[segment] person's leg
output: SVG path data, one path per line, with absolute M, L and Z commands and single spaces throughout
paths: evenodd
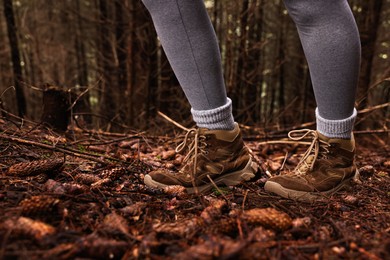
M 301 41 L 309 67 L 317 105 L 316 115 L 317 119 L 317 130 L 321 133 L 329 137 L 344 138 L 349 138 L 351 133 L 356 112 L 354 105 L 360 62 L 360 42 L 359 35 L 355 21 L 347 0 L 284 0 L 285 4 L 290 15 L 296 24 Z
M 297 27 L 309 68 L 317 104 L 316 114 L 317 124 L 317 131 L 307 129 L 290 132 L 289 136 L 294 140 L 300 140 L 309 137 L 313 137 L 313 142 L 295 169 L 288 174 L 270 178 L 265 185 L 265 189 L 283 197 L 301 200 L 314 200 L 320 196 L 329 195 L 344 187 L 353 177 L 357 172 L 354 160 L 355 154 L 355 143 L 352 133 L 353 124 L 356 117 L 356 111 L 354 107 L 355 95 L 360 63 L 360 39 L 355 21 L 347 1 L 343 0 L 284 0 L 286 6 Z
M 234 120 L 232 114 L 232 106 L 231 101 L 226 95 L 226 91 L 223 76 L 219 49 L 217 39 L 204 4 L 202 0 L 142 0 L 151 15 L 160 41 L 177 78 L 184 91 L 187 98 L 192 107 L 191 111 L 197 126 L 212 129 L 221 129 L 230 130 L 234 128 Z
M 175 173 L 162 169 L 151 172 L 145 176 L 144 181 L 147 186 L 162 188 L 169 186 L 180 185 L 185 187 L 188 192 L 203 192 L 212 188 L 214 184 L 236 185 L 255 176 L 258 167 L 248 150 L 244 145 L 238 124 L 235 123 L 232 114 L 232 101 L 227 97 L 223 77 L 219 49 L 215 33 L 202 0 L 142 0 L 152 16 L 155 27 L 163 48 L 174 71 L 192 107 L 191 112 L 194 120 L 199 128 L 190 130 L 178 150 L 188 146 L 189 153 L 186 157 L 180 170 Z M 189 135 L 193 135 L 194 141 L 186 140 Z

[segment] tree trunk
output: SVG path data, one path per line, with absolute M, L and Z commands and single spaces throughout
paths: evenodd
M 127 116 L 128 98 L 128 94 L 127 90 L 128 86 L 127 63 L 128 56 L 127 51 L 127 47 L 128 43 L 126 34 L 128 25 L 125 19 L 125 1 L 121 0 L 115 0 L 115 21 L 116 19 L 115 27 L 116 45 L 117 67 L 116 71 L 117 73 L 118 90 L 122 93 L 118 98 L 119 106 L 119 113 L 121 121 L 127 122 L 128 118 Z
M 86 51 L 85 47 L 85 43 L 83 40 L 84 29 L 81 17 L 81 10 L 79 1 L 75 1 L 77 13 L 76 12 L 77 19 L 75 40 L 75 44 L 77 64 L 77 83 L 80 87 L 81 92 L 77 94 L 80 94 L 87 89 L 89 84 L 88 79 L 88 65 Z M 77 103 L 76 108 L 77 112 L 83 114 L 81 117 L 83 122 L 89 125 L 92 124 L 91 110 L 90 101 L 89 103 L 90 96 L 90 92 L 86 92 L 80 99 Z
M 112 21 L 109 16 L 109 11 L 108 9 L 111 2 L 104 0 L 99 0 L 99 11 L 100 33 L 100 54 L 101 60 L 100 69 L 102 69 L 102 80 L 101 84 L 102 90 L 102 94 L 100 108 L 101 108 L 100 112 L 105 118 L 110 120 L 107 126 L 107 130 L 111 130 L 113 120 L 116 119 L 116 112 L 115 87 L 117 87 L 116 81 L 114 77 L 115 76 L 113 51 L 112 46 L 111 37 L 111 32 L 112 26 L 110 26 Z
M 55 86 L 47 86 L 44 91 L 43 96 L 43 112 L 41 120 L 42 122 L 47 124 L 54 129 L 62 131 L 66 131 L 69 122 L 70 114 L 69 108 L 70 104 L 68 95 L 66 91 L 59 87 Z
M 245 110 L 245 104 L 248 104 L 247 100 L 245 100 L 244 91 L 248 87 L 246 75 L 247 71 L 246 67 L 247 63 L 247 44 L 248 32 L 247 34 L 249 0 L 244 0 L 240 14 L 240 41 L 238 50 L 239 54 L 236 73 L 235 81 L 233 89 L 233 104 L 236 104 L 237 109 L 241 110 L 241 109 Z
M 23 80 L 21 64 L 17 34 L 16 32 L 17 30 L 15 22 L 12 0 L 3 0 L 4 8 L 4 14 L 6 19 L 9 42 L 11 50 L 11 54 L 13 70 L 14 78 L 14 85 L 16 93 L 17 104 L 18 108 L 18 115 L 23 118 L 26 113 L 26 101 L 24 92 L 22 84 Z
M 362 62 L 360 76 L 360 84 L 358 88 L 359 90 L 358 96 L 361 100 L 358 108 L 366 108 L 368 103 L 367 96 L 370 85 L 370 81 L 372 72 L 371 70 L 374 57 L 375 49 L 375 45 L 377 37 L 377 32 L 379 27 L 379 23 L 382 6 L 382 0 L 375 1 L 366 3 L 368 11 L 366 15 L 365 27 L 361 33 L 362 49 Z

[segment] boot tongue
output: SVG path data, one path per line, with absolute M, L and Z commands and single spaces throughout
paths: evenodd
M 347 139 L 331 138 L 327 137 L 319 132 L 317 131 L 320 140 L 321 140 L 330 144 L 335 143 L 333 144 L 338 144 L 341 149 L 347 150 L 351 152 L 355 149 L 355 142 L 353 134 L 352 135 L 351 139 Z
M 199 134 L 208 135 L 215 135 L 215 137 L 219 140 L 227 141 L 231 142 L 235 140 L 238 135 L 239 135 L 240 131 L 239 127 L 237 123 L 235 123 L 235 128 L 231 130 L 211 130 L 204 128 L 200 128 L 199 130 Z

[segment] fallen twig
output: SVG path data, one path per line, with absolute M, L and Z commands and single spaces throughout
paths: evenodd
M 189 131 L 189 129 L 183 126 L 169 117 L 163 113 L 159 111 L 157 112 L 158 114 L 159 115 L 169 122 L 173 124 L 179 128 L 185 131 Z
M 9 136 L 2 134 L 0 134 L 0 139 L 3 139 L 27 145 L 35 146 L 46 149 L 63 153 L 65 154 L 74 156 L 93 161 L 104 164 L 105 165 L 110 163 L 106 161 L 97 158 L 103 158 L 107 160 L 123 163 L 127 164 L 131 163 L 127 162 L 114 158 L 105 155 L 97 154 L 99 155 L 78 151 L 76 150 L 71 148 L 65 147 L 54 146 L 33 141 L 25 139 L 19 137 Z

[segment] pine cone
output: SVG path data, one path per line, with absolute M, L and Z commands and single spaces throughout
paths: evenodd
M 125 216 L 130 217 L 135 221 L 138 221 L 143 213 L 147 205 L 143 202 L 136 202 L 136 203 L 125 207 L 119 210 L 125 215 Z
M 264 242 L 273 241 L 275 238 L 275 232 L 272 230 L 266 229 L 260 226 L 253 229 L 250 233 L 248 237 L 249 237 L 251 241 L 256 242 Z
M 116 179 L 121 176 L 125 174 L 127 172 L 126 168 L 122 167 L 114 167 L 116 168 L 107 169 L 102 171 L 100 174 L 102 178 L 110 178 L 112 180 Z
M 41 184 L 46 182 L 49 178 L 49 177 L 46 173 L 43 173 L 39 174 L 35 176 L 28 176 L 25 178 L 27 182 L 28 181 L 33 181 L 37 182 Z
M 45 251 L 42 257 L 42 259 L 71 259 L 75 258 L 75 254 L 78 252 L 78 248 L 77 244 L 69 243 L 64 243 L 58 245 L 53 248 L 46 250 Z
M 71 194 L 73 195 L 86 193 L 88 191 L 88 187 L 84 185 L 78 183 L 72 182 L 68 182 L 66 183 L 62 183 L 62 187 L 64 188 L 65 193 Z
M 112 182 L 111 179 L 107 178 L 103 178 L 105 179 L 101 179 L 95 182 L 90 185 L 92 190 L 97 189 L 98 189 L 111 183 Z
M 202 211 L 201 216 L 206 222 L 206 223 L 210 223 L 214 221 L 215 219 L 220 218 L 222 213 L 223 209 L 227 207 L 227 205 L 226 201 L 222 200 L 215 200 L 210 203 L 211 205 L 207 207 Z
M 243 217 L 248 223 L 253 224 L 259 224 L 267 228 L 270 228 L 277 231 L 282 231 L 288 229 L 292 224 L 292 219 L 285 213 L 277 210 L 273 208 L 256 208 L 243 212 Z
M 237 231 L 238 230 L 237 225 L 237 220 L 233 218 L 224 218 L 214 222 L 213 225 L 210 225 L 206 228 L 209 228 L 209 230 L 206 230 L 214 234 L 218 234 L 221 233 L 226 234 L 230 234 Z
M 75 176 L 75 180 L 83 184 L 89 185 L 93 183 L 97 182 L 101 180 L 102 179 L 94 174 L 90 174 L 80 173 Z
M 106 215 L 104 219 L 101 227 L 109 232 L 114 232 L 112 233 L 119 232 L 126 235 L 129 233 L 128 226 L 126 219 L 119 215 L 113 212 L 113 213 Z
M 23 236 L 31 236 L 37 240 L 39 240 L 48 235 L 54 234 L 55 230 L 56 229 L 52 226 L 43 222 L 24 217 L 19 217 L 16 221 L 14 220 L 6 220 L 1 226 L 1 227 L 6 229 L 12 231 L 12 234 Z
M 43 215 L 49 212 L 52 212 L 57 205 L 60 201 L 59 199 L 50 196 L 44 195 L 37 195 L 39 196 L 34 196 L 25 199 L 20 202 L 19 205 L 21 208 L 22 214 L 26 216 L 35 215 Z
M 164 193 L 168 194 L 169 195 L 177 197 L 181 199 L 183 199 L 188 198 L 188 194 L 185 187 L 178 185 L 173 185 L 171 186 L 167 186 L 163 188 Z
M 243 240 L 235 241 L 233 239 L 222 237 L 217 236 L 213 236 L 208 239 L 204 241 L 201 241 L 189 247 L 183 251 L 175 255 L 175 259 L 241 259 L 241 253 L 246 245 L 246 241 Z
M 172 223 L 168 223 L 158 224 L 153 226 L 154 230 L 158 233 L 163 233 L 184 237 L 191 234 L 203 226 L 204 226 L 204 222 L 202 218 L 194 218 L 190 219 L 179 221 Z
M 12 165 L 8 170 L 7 174 L 9 175 L 18 176 L 26 176 L 37 175 L 43 172 L 50 172 L 60 168 L 64 163 L 64 160 L 60 159 L 51 159 L 49 160 L 40 160 L 29 162 L 24 162 Z
M 77 248 L 84 258 L 95 259 L 121 259 L 121 258 L 129 247 L 129 243 L 125 241 L 120 241 L 112 239 L 107 239 L 99 237 L 95 235 L 91 235 L 87 237 L 80 238 L 78 245 L 77 243 Z

